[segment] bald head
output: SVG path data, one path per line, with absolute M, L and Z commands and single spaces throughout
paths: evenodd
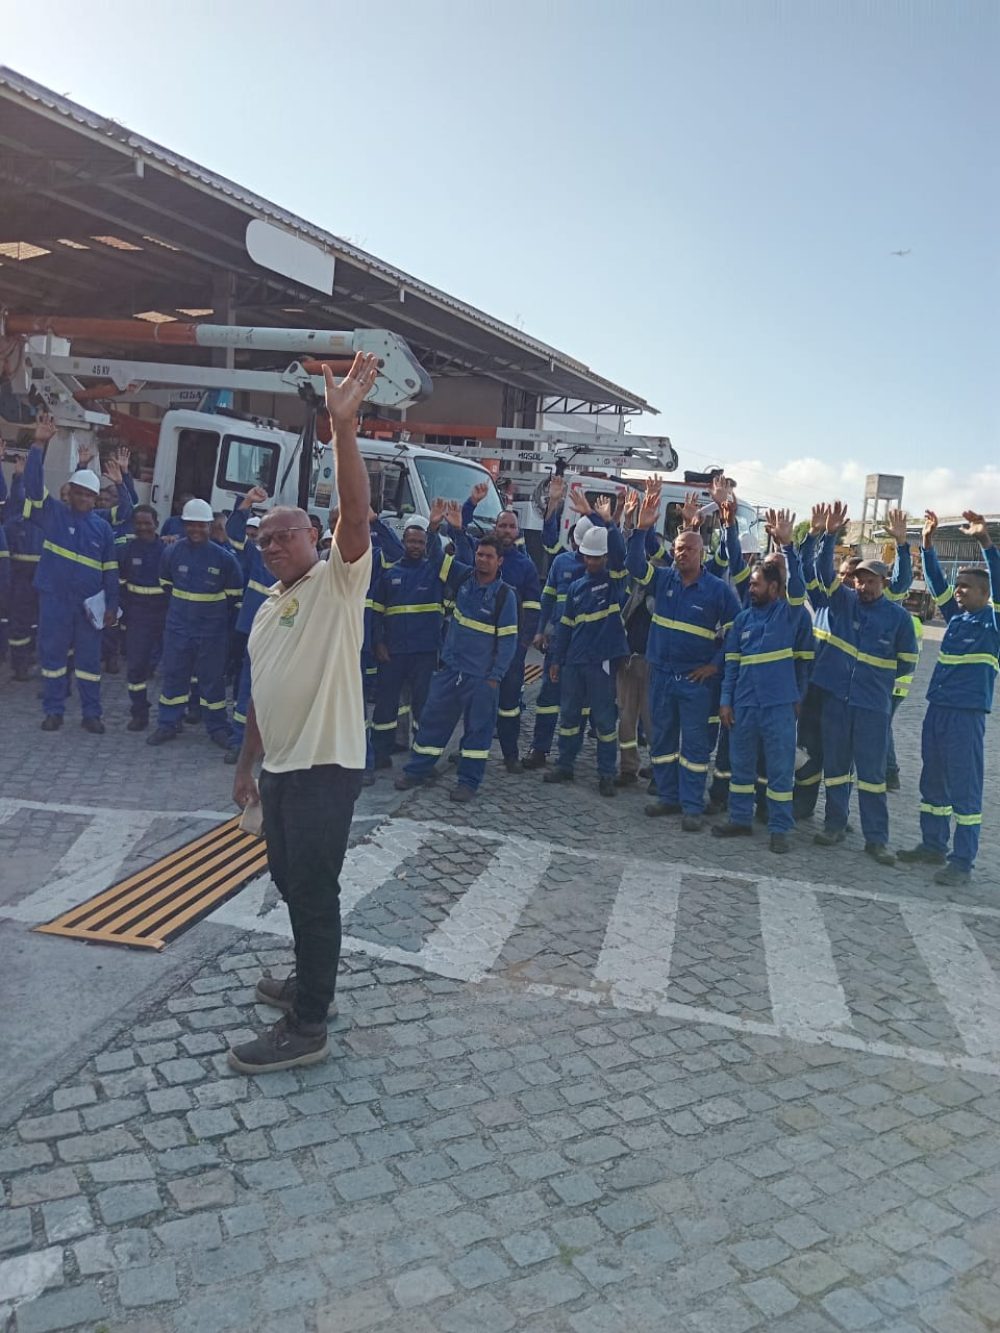
M 704 553 L 704 542 L 699 533 L 692 531 L 684 531 L 674 541 L 673 549 L 675 565 L 684 582 L 691 582 L 700 575 Z
M 259 530 L 258 544 L 268 568 L 286 587 L 302 578 L 317 561 L 317 533 L 305 511 L 297 507 L 281 506 L 269 511 L 262 519 Z

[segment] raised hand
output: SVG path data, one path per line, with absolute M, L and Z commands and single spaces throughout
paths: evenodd
M 732 499 L 732 491 L 729 483 L 723 475 L 717 475 L 712 478 L 709 489 L 711 498 L 721 510 L 724 504 Z
M 681 508 L 682 516 L 686 527 L 694 527 L 698 525 L 698 515 L 701 508 L 701 499 L 697 492 L 687 492 Z
M 584 493 L 582 487 L 578 485 L 575 485 L 570 488 L 569 495 L 569 504 L 574 511 L 582 516 L 588 516 L 591 512 L 591 506 Z
M 45 445 L 58 430 L 50 413 L 42 412 L 37 417 L 34 424 L 33 439 L 33 445 L 38 446 Z M 81 456 L 84 446 L 80 446 L 79 452 Z
M 810 523 L 810 532 L 816 538 L 826 531 L 826 520 L 827 512 L 829 507 L 823 503 L 818 503 L 812 507 Z
M 445 512 L 445 516 L 450 528 L 457 532 L 462 531 L 462 516 L 461 507 L 457 501 L 449 501 L 446 505 Z
M 566 484 L 564 478 L 560 476 L 553 476 L 549 482 L 548 497 L 550 503 L 560 503 L 564 498 L 566 490 Z
M 796 515 L 787 509 L 772 510 L 767 511 L 767 527 L 772 537 L 782 546 L 790 544 L 792 540 L 792 535 L 795 524 Z
M 123 446 L 118 449 L 116 457 L 119 466 L 123 475 L 129 471 L 131 452 L 129 448 Z
M 938 517 L 934 511 L 926 510 L 924 514 L 924 520 L 922 530 L 922 545 L 924 549 L 930 548 L 933 543 L 933 538 L 936 532 L 939 522 Z
M 362 403 L 371 391 L 378 376 L 378 356 L 358 352 L 347 375 L 338 384 L 328 363 L 323 363 L 323 373 L 325 384 L 325 400 L 334 432 L 338 426 L 354 425 Z
M 240 508 L 248 510 L 252 508 L 255 504 L 262 504 L 269 498 L 268 493 L 263 487 L 255 486 L 250 489 L 245 495 L 241 503 Z
M 636 524 L 638 529 L 645 530 L 653 528 L 659 515 L 660 505 L 660 491 L 656 490 L 647 490 L 638 513 Z
M 963 536 L 975 538 L 983 549 L 989 548 L 992 544 L 985 517 L 976 511 L 968 510 L 963 512 L 962 516 L 966 521 L 966 525 L 959 530 Z
M 448 507 L 448 503 L 443 497 L 436 497 L 430 507 L 429 516 L 429 525 L 432 530 L 436 531 L 440 524 L 445 519 Z
M 719 510 L 721 521 L 724 527 L 729 528 L 736 522 L 736 502 L 730 492 L 727 497 L 719 503 Z
M 481 482 L 472 487 L 469 498 L 472 502 L 474 506 L 479 504 L 486 497 L 489 488 L 487 482 Z
M 122 480 L 122 469 L 116 456 L 109 456 L 104 466 L 104 473 L 116 486 L 121 484 Z
M 630 487 L 626 493 L 624 500 L 624 516 L 630 525 L 634 526 L 635 518 L 638 512 L 640 499 L 638 491 Z
M 848 510 L 846 504 L 838 500 L 829 507 L 826 514 L 826 533 L 836 535 L 848 520 Z
M 907 524 L 905 511 L 899 509 L 887 510 L 885 521 L 885 529 L 894 540 L 898 546 L 905 545 Z
M 595 499 L 594 510 L 605 522 L 610 522 L 612 515 L 612 504 L 611 497 L 603 495 Z

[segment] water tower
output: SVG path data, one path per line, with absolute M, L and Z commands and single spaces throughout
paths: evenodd
M 874 529 L 885 520 L 887 512 L 892 509 L 902 508 L 904 477 L 884 474 L 869 474 L 866 479 L 861 524 L 861 541 L 871 540 Z

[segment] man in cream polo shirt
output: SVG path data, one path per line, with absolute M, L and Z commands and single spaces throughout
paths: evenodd
M 270 874 L 289 911 L 295 947 L 296 971 L 283 981 L 264 975 L 257 984 L 256 999 L 283 1011 L 283 1018 L 256 1038 L 229 1051 L 229 1065 L 245 1074 L 275 1071 L 318 1062 L 328 1055 L 326 1021 L 334 995 L 341 940 L 339 881 L 355 803 L 363 782 L 366 746 L 360 661 L 364 607 L 371 576 L 368 476 L 356 444 L 356 413 L 377 378 L 377 357 L 358 355 L 346 379 L 337 385 L 325 366 L 326 400 L 331 419 L 340 512 L 328 561 L 318 559 L 316 531 L 304 510 L 282 507 L 268 512 L 260 524 L 258 546 L 271 573 L 278 579 L 256 614 L 248 642 L 252 679 L 252 698 L 234 783 L 234 799 L 240 807 L 261 800 Z M 262 759 L 259 790 L 253 771 Z

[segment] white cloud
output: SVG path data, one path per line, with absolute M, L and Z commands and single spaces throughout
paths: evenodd
M 752 502 L 793 508 L 800 519 L 807 516 L 813 504 L 822 500 L 842 499 L 848 504 L 852 518 L 861 519 L 865 477 L 871 469 L 852 459 L 832 462 L 804 456 L 775 466 L 754 458 L 726 462 L 726 473 L 735 478 L 741 495 Z M 928 507 L 943 515 L 957 515 L 970 506 L 984 513 L 1000 514 L 1000 465 L 988 464 L 970 473 L 948 467 L 941 467 L 907 476 L 904 483 L 903 504 L 908 513 L 919 515 Z

